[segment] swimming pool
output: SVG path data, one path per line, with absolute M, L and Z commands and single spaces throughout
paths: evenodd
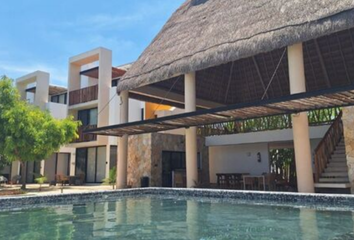
M 351 203 L 346 208 L 309 207 L 302 204 L 278 204 L 274 202 L 260 201 L 245 201 L 241 198 L 219 197 L 194 197 L 187 194 L 154 194 L 150 192 L 146 194 L 134 194 L 130 193 L 123 196 L 105 197 L 97 197 L 98 201 L 94 201 L 90 198 L 82 202 L 76 197 L 77 202 L 54 205 L 38 205 L 23 209 L 19 208 L 0 211 L 0 239 L 206 239 L 330 239 L 354 239 L 354 215 L 350 207 Z M 97 196 L 106 196 L 106 193 L 101 193 Z

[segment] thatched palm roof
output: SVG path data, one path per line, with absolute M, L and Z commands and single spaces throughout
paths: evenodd
M 118 84 L 118 91 L 136 88 L 169 79 L 190 72 L 205 69 L 285 47 L 298 42 L 303 42 L 354 27 L 354 0 L 187 0 L 173 15 L 153 41 Z

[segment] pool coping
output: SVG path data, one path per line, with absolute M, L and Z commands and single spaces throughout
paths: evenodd
M 221 201 L 240 201 L 246 203 L 251 203 L 271 205 L 307 206 L 317 208 L 349 209 L 354 210 L 354 195 L 334 194 L 315 194 L 299 193 L 277 192 L 244 191 L 234 190 L 202 189 L 157 188 L 133 188 L 135 189 L 113 190 L 104 190 L 92 192 L 70 193 L 52 194 L 48 194 L 37 196 L 18 196 L 0 197 L 0 210 L 7 210 L 27 208 L 32 208 L 50 205 L 58 205 L 75 204 L 108 201 L 113 201 L 123 197 L 137 197 L 152 196 L 174 198 L 200 198 Z

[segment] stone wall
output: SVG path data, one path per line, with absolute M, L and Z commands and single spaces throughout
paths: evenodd
M 128 149 L 128 185 L 134 187 L 140 187 L 140 177 L 146 176 L 150 178 L 150 187 L 158 187 L 162 185 L 162 151 L 168 151 L 185 152 L 185 137 L 181 135 L 154 133 L 151 134 L 147 134 L 134 136 L 129 136 Z M 209 164 L 208 149 L 205 145 L 205 138 L 198 138 L 198 152 L 200 152 L 202 160 L 202 167 L 200 175 L 201 177 L 200 182 L 202 183 L 209 184 Z
M 151 178 L 151 134 L 145 134 L 141 135 L 130 136 L 128 139 L 128 163 L 127 178 L 127 182 L 128 186 L 135 187 L 140 187 L 140 181 L 141 177 L 147 176 L 147 177 Z
M 354 177 L 354 107 L 345 107 L 347 108 L 343 108 L 343 118 L 342 116 L 344 131 L 344 136 L 346 151 L 348 169 L 349 181 L 350 182 L 352 186 L 351 188 L 351 192 L 354 193 L 354 183 L 353 185 Z

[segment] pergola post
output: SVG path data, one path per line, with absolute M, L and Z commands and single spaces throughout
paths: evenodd
M 117 189 L 123 189 L 127 187 L 127 171 L 128 149 L 128 137 L 129 136 L 125 135 L 118 139 L 118 149 L 117 170 Z M 129 97 L 129 92 L 127 91 L 122 91 L 120 94 L 120 124 L 123 124 L 128 122 Z
M 304 112 L 299 114 L 293 115 L 292 120 L 295 155 L 298 192 L 307 193 L 314 193 L 314 185 L 312 165 L 311 150 L 309 132 L 309 127 L 307 114 L 308 113 Z M 306 92 L 306 85 L 303 54 L 303 47 L 302 43 L 299 43 L 288 47 L 289 74 L 290 84 L 290 93 L 295 94 L 299 93 Z
M 186 166 L 187 184 L 187 188 L 195 187 L 198 182 L 198 173 L 197 150 L 197 127 L 190 127 L 186 129 L 185 134 L 186 142 L 185 140 L 186 148 Z M 196 111 L 196 75 L 194 72 L 192 73 L 185 74 L 185 112 L 192 112 Z

